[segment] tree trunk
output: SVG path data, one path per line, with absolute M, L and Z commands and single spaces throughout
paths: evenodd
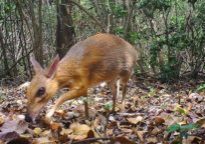
M 4 69 L 5 71 L 8 70 L 9 66 L 8 65 L 8 61 L 7 57 L 6 50 L 3 39 L 3 35 L 1 27 L 0 28 L 0 44 L 2 51 L 3 60 L 4 64 Z M 5 74 L 8 74 L 10 77 L 10 72 L 8 71 L 9 72 Z
M 33 34 L 33 48 L 35 57 L 38 62 L 42 65 L 43 65 L 43 50 L 42 33 L 42 0 L 37 1 L 39 2 L 38 9 L 38 20 L 36 17 L 34 11 L 34 5 L 32 1 L 33 0 L 30 0 L 29 3 L 29 10 L 32 22 Z
M 72 15 L 71 17 L 72 8 L 71 1 L 69 0 L 61 0 L 61 2 L 59 5 L 59 0 L 57 2 L 57 23 L 56 38 L 56 42 L 57 46 L 56 50 L 60 57 L 61 58 L 66 54 L 69 49 L 74 43 L 75 36 L 75 32 L 73 26 Z

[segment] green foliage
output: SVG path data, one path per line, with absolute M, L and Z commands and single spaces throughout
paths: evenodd
M 104 109 L 107 111 L 111 111 L 113 106 L 113 104 L 109 102 L 104 105 Z
M 172 125 L 167 128 L 167 132 L 169 133 L 173 133 L 173 132 L 181 130 L 180 129 L 180 125 L 178 124 L 174 124 Z
M 127 13 L 127 12 L 123 7 L 123 5 L 118 4 L 114 4 L 110 6 L 112 10 L 112 11 L 116 18 L 120 18 L 124 17 Z
M 157 39 L 154 41 L 153 42 L 151 45 L 150 50 L 150 65 L 155 66 L 153 65 L 158 65 L 159 64 L 157 60 L 158 56 L 158 53 L 161 49 L 162 44 L 164 43 L 164 39 Z
M 169 0 L 141 0 L 138 4 L 138 8 L 143 9 L 144 12 L 147 17 L 153 18 L 154 16 L 154 12 L 158 11 L 156 10 L 160 11 L 164 11 L 162 10 L 166 11 L 166 10 L 171 7 L 171 1 Z
M 114 29 L 114 33 L 120 36 L 123 36 L 124 34 L 124 28 L 122 27 L 117 27 Z
M 174 124 L 168 127 L 167 130 L 168 133 L 179 132 L 180 133 L 180 137 L 183 138 L 187 138 L 188 136 L 188 132 L 194 129 L 198 128 L 198 126 L 197 125 L 192 123 L 193 124 L 188 124 L 184 125 Z
M 162 10 L 166 10 L 171 7 L 171 1 L 169 0 L 150 0 L 152 1 L 148 0 L 141 0 L 139 3 L 139 8 L 150 7 L 148 8 L 153 8 L 154 10 L 158 10 L 157 9 L 161 11 Z
M 151 0 L 153 1 L 145 0 L 139 0 L 138 7 L 143 10 L 145 17 L 150 20 L 148 24 L 150 28 L 144 35 L 150 34 L 147 40 L 151 40 L 149 47 L 149 63 L 151 67 L 157 69 L 157 73 L 159 74 L 159 78 L 163 81 L 168 81 L 171 79 L 177 79 L 180 75 L 182 68 L 183 60 L 180 53 L 188 52 L 182 57 L 189 57 L 189 66 L 192 71 L 193 76 L 197 75 L 204 63 L 203 58 L 205 54 L 204 48 L 205 42 L 205 28 L 204 24 L 205 18 L 204 14 L 205 10 L 205 2 L 198 1 L 194 4 L 195 8 L 191 11 L 192 7 L 187 1 L 182 1 L 174 0 L 176 1 L 166 0 Z M 160 26 L 156 25 L 150 23 L 150 21 L 156 22 L 157 24 L 161 24 Z M 140 35 L 138 40 L 142 39 L 143 35 Z M 186 13 L 189 13 L 189 17 L 185 16 Z M 159 28 L 157 31 L 155 27 Z M 159 35 L 157 35 L 158 33 L 163 33 Z M 160 32 L 158 31 L 163 31 L 164 33 Z M 144 28 L 141 32 L 145 30 Z M 162 54 L 162 56 L 159 55 Z
M 0 87 L 0 102 L 2 102 L 6 97 L 6 96 L 2 91 Z
M 5 16 L 14 10 L 16 6 L 15 4 L 11 2 L 7 2 L 2 0 L 0 0 L 0 23 L 5 17 Z
M 129 42 L 133 43 L 137 43 L 142 36 L 141 37 L 140 33 L 136 32 L 129 32 L 127 38 Z
M 201 86 L 200 84 L 196 90 L 198 92 L 203 91 L 205 88 L 205 84 L 201 84 Z

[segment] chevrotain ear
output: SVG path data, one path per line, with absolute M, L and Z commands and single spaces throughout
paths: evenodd
M 35 73 L 43 73 L 43 68 L 41 66 L 36 60 L 34 56 L 31 56 L 30 59 L 30 61 L 33 66 Z
M 49 78 L 53 77 L 56 71 L 58 64 L 60 60 L 59 55 L 56 55 L 51 64 L 50 63 L 50 67 L 49 67 L 46 72 L 46 76 Z

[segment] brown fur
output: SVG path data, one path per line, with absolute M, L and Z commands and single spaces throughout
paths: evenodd
M 49 116 L 51 116 L 57 107 L 61 104 L 67 100 L 87 95 L 87 89 L 98 84 L 102 82 L 107 82 L 110 86 L 112 90 L 114 96 L 113 97 L 114 105 L 115 107 L 116 87 L 115 89 L 116 80 L 121 79 L 123 87 L 123 92 L 124 96 L 126 92 L 126 84 L 130 76 L 134 66 L 136 59 L 137 54 L 135 50 L 129 43 L 122 39 L 116 36 L 109 34 L 99 34 L 92 36 L 83 41 L 79 42 L 72 47 L 66 55 L 57 65 L 56 68 L 51 66 L 52 70 L 47 70 L 51 72 L 37 72 L 41 71 L 37 63 L 35 67 L 36 60 L 32 63 L 36 72 L 36 77 L 35 75 L 28 90 L 27 96 L 29 101 L 28 110 L 31 116 L 36 115 L 40 110 L 55 93 L 59 89 L 63 87 L 68 86 L 70 90 L 66 93 L 61 96 L 56 102 Z M 35 96 L 36 91 L 41 87 L 46 87 L 46 93 L 43 97 L 39 98 Z M 50 77 L 46 77 L 46 73 L 49 73 Z M 55 59 L 53 63 L 56 63 Z

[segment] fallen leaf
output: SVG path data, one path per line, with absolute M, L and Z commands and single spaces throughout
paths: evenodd
M 26 121 L 16 120 L 10 120 L 12 121 L 8 121 L 3 124 L 2 127 L 0 127 L 1 132 L 5 133 L 8 132 L 12 132 L 14 131 L 18 133 L 19 134 L 21 134 L 25 132 L 25 131 L 28 127 L 28 123 L 24 122 Z
M 64 110 L 56 110 L 55 113 L 57 115 L 61 117 L 62 117 L 66 114 Z
M 120 137 L 116 137 L 110 141 L 112 142 L 110 143 L 116 144 L 114 143 L 127 144 L 134 144 L 136 143 L 123 136 L 118 136 Z
M 205 128 L 205 118 L 202 118 L 198 120 L 197 119 L 196 123 L 199 127 L 204 128 Z
M 24 122 L 26 121 L 18 120 L 10 120 L 12 121 L 7 121 L 1 126 L 3 127 L 0 127 L 1 132 L 0 133 L 0 139 L 4 141 L 8 141 L 7 142 L 20 137 L 20 134 L 24 133 L 28 127 L 28 123 Z
M 156 135 L 160 133 L 161 131 L 162 130 L 157 127 L 155 127 L 151 132 L 151 134 Z
M 42 133 L 42 129 L 38 127 L 33 130 L 33 131 L 35 135 L 40 135 Z
M 5 142 L 11 141 L 11 140 L 19 138 L 20 136 L 18 133 L 13 131 L 14 132 L 4 132 L 6 133 L 2 132 L 0 134 L 0 139 Z
M 179 105 L 178 104 L 175 108 L 175 111 L 179 112 L 180 114 L 187 115 L 189 112 L 187 109 L 183 108 Z
M 2 117 L 0 117 L 0 126 L 2 126 L 4 122 L 4 118 Z
M 143 138 L 146 131 L 136 131 L 138 130 L 134 131 L 137 136 L 140 140 L 142 142 L 144 142 L 144 138 Z
M 76 123 L 74 123 L 70 125 L 70 130 L 71 128 L 72 132 L 70 135 L 68 135 L 69 138 L 77 140 L 81 140 L 87 138 L 89 133 L 91 129 L 88 125 L 84 124 Z
M 142 121 L 143 119 L 143 117 L 142 116 L 138 116 L 134 118 L 127 118 L 128 122 L 130 122 L 132 124 L 136 124 Z
M 62 127 L 60 123 L 55 122 L 51 122 L 53 123 L 50 123 L 50 126 L 51 130 L 56 132 L 61 130 Z
M 188 138 L 182 140 L 182 144 L 191 144 L 200 143 L 201 139 L 201 138 L 194 136 L 188 136 Z
M 124 133 L 132 133 L 134 131 L 132 129 L 128 128 L 121 128 L 121 131 Z
M 51 134 L 51 130 L 46 130 L 42 132 L 41 135 L 43 137 L 52 135 Z
M 154 121 L 156 125 L 160 125 L 164 123 L 165 123 L 165 119 L 159 116 L 158 116 L 154 118 Z
M 39 137 L 41 138 L 35 138 L 33 142 L 31 143 L 34 144 L 57 144 L 57 140 L 53 139 L 55 138 L 43 137 Z
M 200 95 L 197 93 L 192 93 L 189 95 L 189 99 L 193 100 L 197 102 L 199 102 L 203 101 L 204 97 Z
M 30 144 L 32 143 L 28 140 L 30 139 L 24 138 L 19 137 L 19 138 L 14 139 L 6 143 L 9 144 Z
M 146 141 L 149 143 L 157 143 L 158 141 L 156 137 L 153 136 L 151 137 L 146 138 Z
M 62 135 L 68 135 L 72 133 L 72 131 L 73 130 L 69 129 L 62 128 L 62 131 L 59 133 Z

